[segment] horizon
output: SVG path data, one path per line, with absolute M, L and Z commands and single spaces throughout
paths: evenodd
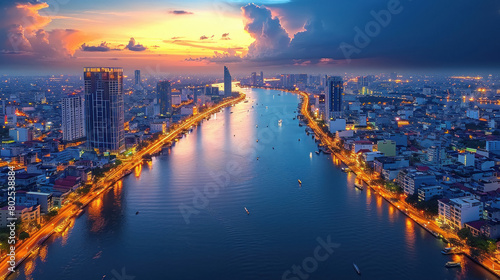
M 391 0 L 366 3 L 359 1 L 259 1 L 250 4 L 242 1 L 191 1 L 183 2 L 151 0 L 139 3 L 132 1 L 88 1 L 84 3 L 73 1 L 21 1 L 0 3 L 0 57 L 1 61 L 0 75 L 12 75 L 79 74 L 86 65 L 99 65 L 155 73 L 183 74 L 196 72 L 202 74 L 212 73 L 226 65 L 236 74 L 262 70 L 266 72 L 322 73 L 329 72 L 342 73 L 405 72 L 412 71 L 421 72 L 488 73 L 497 72 L 500 65 L 500 41 L 496 27 L 500 26 L 500 5 L 498 1 L 488 0 L 477 3 L 458 3 L 446 0 L 437 4 L 429 0 L 419 2 Z M 457 22 L 456 17 L 464 13 L 468 14 Z M 427 11 L 431 12 L 428 17 L 420 16 Z

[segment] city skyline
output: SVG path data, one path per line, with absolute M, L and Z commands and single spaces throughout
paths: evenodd
M 246 2 L 198 1 L 176 2 L 152 0 L 139 2 L 131 1 L 88 1 L 83 4 L 76 1 L 56 1 L 48 3 L 21 0 L 1 3 L 0 42 L 1 74 L 17 73 L 46 74 L 68 73 L 77 74 L 82 67 L 97 66 L 105 60 L 106 65 L 131 69 L 142 69 L 145 75 L 156 75 L 168 73 L 187 73 L 195 69 L 200 73 L 210 73 L 225 63 L 231 67 L 234 73 L 242 73 L 248 69 L 280 72 L 290 68 L 300 72 L 328 72 L 396 70 L 460 71 L 469 70 L 486 72 L 494 70 L 500 63 L 498 31 L 496 27 L 500 25 L 500 3 L 490 0 L 474 3 L 459 3 L 452 1 L 423 1 L 419 2 L 388 0 L 367 3 L 356 1 L 258 1 L 251 5 Z M 421 16 L 427 11 L 432 12 L 427 16 Z

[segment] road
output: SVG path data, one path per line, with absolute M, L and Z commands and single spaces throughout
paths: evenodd
M 164 144 L 174 140 L 177 136 L 185 130 L 189 129 L 194 125 L 225 107 L 238 103 L 244 100 L 246 95 L 242 93 L 238 97 L 228 99 L 196 115 L 191 116 L 179 124 L 174 125 L 172 130 L 157 140 L 130 157 L 126 158 L 122 164 L 111 170 L 95 184 L 92 191 L 77 200 L 85 206 L 100 195 L 115 183 L 123 177 L 125 172 L 142 163 L 142 157 L 148 154 L 152 154 L 161 149 Z M 80 207 L 72 203 L 63 206 L 59 211 L 59 213 L 40 229 L 21 243 L 16 244 L 16 261 L 18 265 L 39 247 L 40 243 L 51 234 L 55 232 L 56 228 L 64 223 L 68 223 L 71 218 L 75 217 L 76 213 L 80 210 Z M 10 273 L 8 270 L 9 265 L 4 254 L 0 268 L 0 275 L 1 279 L 5 279 Z

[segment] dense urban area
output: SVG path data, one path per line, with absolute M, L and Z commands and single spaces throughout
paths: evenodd
M 130 77 L 125 76 L 122 68 L 85 68 L 83 76 L 14 77 L 0 76 L 2 127 L 0 134 L 2 144 L 0 182 L 1 186 L 0 237 L 2 256 L 8 251 L 8 188 L 9 166 L 14 167 L 16 184 L 15 205 L 18 239 L 25 240 L 50 223 L 66 205 L 83 206 L 80 197 L 100 190 L 106 174 L 189 118 L 239 95 L 232 86 L 275 88 L 302 94 L 307 111 L 297 115 L 307 134 L 317 137 L 321 152 L 339 156 L 345 164 L 345 172 L 354 171 L 360 177 L 359 188 L 364 188 L 363 184 L 380 186 L 392 202 L 401 201 L 427 222 L 420 223 L 431 228 L 431 223 L 438 228 L 429 232 L 450 242 L 450 251 L 465 252 L 479 262 L 496 262 L 500 235 L 500 119 L 499 111 L 500 77 L 493 75 L 456 76 L 436 75 L 413 75 L 393 73 L 362 76 L 346 73 L 342 75 L 274 74 L 265 79 L 264 73 L 253 72 L 247 77 L 232 78 L 228 68 L 224 67 L 224 77 L 199 76 L 155 77 L 135 70 Z M 176 141 L 171 141 L 162 146 L 167 149 Z M 143 160 L 150 160 L 152 154 L 144 154 Z M 318 126 L 329 140 L 322 139 Z M 130 174 L 132 170 L 125 170 L 122 175 Z

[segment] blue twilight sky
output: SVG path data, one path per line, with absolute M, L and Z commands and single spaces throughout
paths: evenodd
M 500 0 L 463 1 L 439 0 L 328 0 L 270 0 L 251 3 L 240 1 L 175 1 L 147 0 L 143 1 L 93 0 L 82 1 L 68 0 L 33 1 L 20 0 L 0 2 L 0 71 L 75 71 L 86 65 L 95 65 L 104 61 L 110 66 L 139 67 L 144 64 L 169 71 L 189 72 L 194 68 L 201 72 L 210 72 L 226 63 L 236 69 L 315 69 L 319 68 L 336 69 L 451 69 L 498 70 L 500 65 Z

